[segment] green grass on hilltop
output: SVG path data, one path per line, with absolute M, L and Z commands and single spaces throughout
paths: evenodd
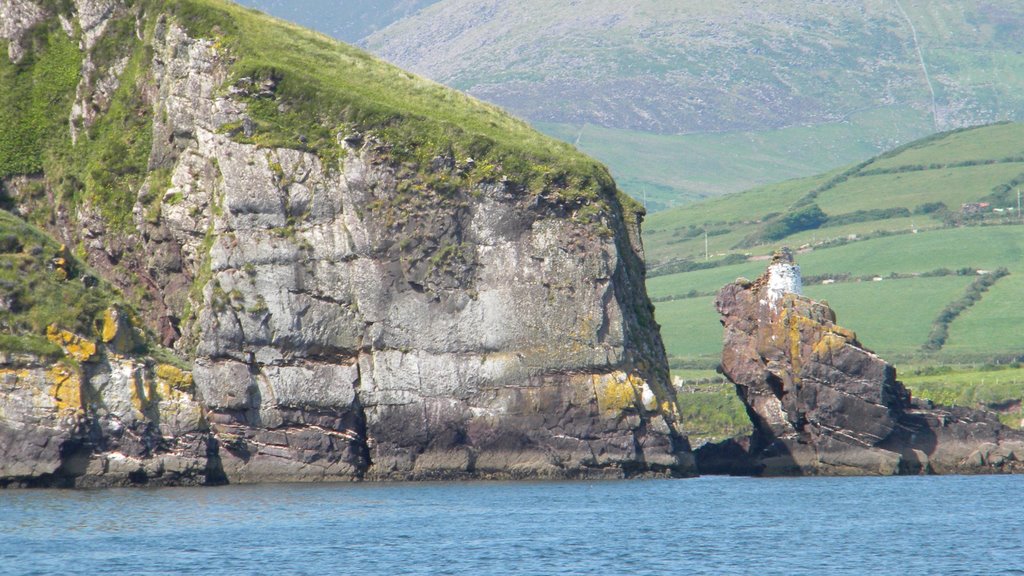
M 496 107 L 395 67 L 363 51 L 309 30 L 221 0 L 167 0 L 168 7 L 197 36 L 216 39 L 235 59 L 231 82 L 241 78 L 276 79 L 276 99 L 251 98 L 248 102 L 257 126 L 252 141 L 260 145 L 305 148 L 329 157 L 339 153 L 336 134 L 368 130 L 392 146 L 392 155 L 424 167 L 437 155 L 453 155 L 460 162 L 473 157 L 479 179 L 506 177 L 532 189 L 556 188 L 596 199 L 600 190 L 614 187 L 606 168 L 567 144 L 545 136 Z
M 816 201 L 822 206 L 828 206 L 827 214 L 834 215 L 880 207 L 903 207 L 912 211 L 920 205 L 930 202 L 942 202 L 952 209 L 958 209 L 963 202 L 979 200 L 997 186 L 1010 181 L 1024 172 L 1024 163 L 1014 162 L 989 165 L 942 168 L 913 172 L 873 175 L 851 179 L 819 195 Z M 974 197 L 969 196 L 966 191 L 984 192 Z
M 77 122 L 78 140 L 73 142 L 67 124 L 84 56 L 77 38 L 69 38 L 53 17 L 31 29 L 25 58 L 16 64 L 0 57 L 0 124 L 8 128 L 0 132 L 0 176 L 46 173 L 45 188 L 54 201 L 37 202 L 34 224 L 50 224 L 58 204 L 74 215 L 83 203 L 95 207 L 114 230 L 125 231 L 132 225 L 132 207 L 149 172 L 153 111 L 147 96 L 157 15 L 165 14 L 188 29 L 192 36 L 213 40 L 216 50 L 232 64 L 228 84 L 244 85 L 243 78 L 274 83 L 274 97 L 243 96 L 256 130 L 248 138 L 233 126 L 226 127 L 237 139 L 261 145 L 302 149 L 321 155 L 330 167 L 344 153 L 338 135 L 363 134 L 384 142 L 393 160 L 422 181 L 437 188 L 468 187 L 481 182 L 508 181 L 534 193 L 592 208 L 576 212 L 582 221 L 595 221 L 617 192 L 607 168 L 567 144 L 547 137 L 497 108 L 390 65 L 354 47 L 223 0 L 140 0 L 117 9 L 91 54 L 98 78 L 118 60 L 128 58 L 109 105 L 90 127 Z M 453 158 L 462 167 L 457 175 L 429 173 L 430 162 L 439 155 Z M 632 211 L 640 208 L 621 193 L 616 200 Z M 71 10 L 68 3 L 58 3 L 53 10 Z
M 796 246 L 854 234 L 865 235 L 881 230 L 885 231 L 935 228 L 947 225 L 950 218 L 956 219 L 961 203 L 989 201 L 1001 209 L 1016 208 L 1015 188 L 1024 186 L 1024 124 L 1004 124 L 940 134 L 848 169 L 840 169 L 817 177 L 785 182 L 651 215 L 646 225 L 645 240 L 650 268 L 655 271 L 661 266 L 677 260 L 700 260 L 705 256 L 704 229 L 709 231 L 707 250 L 710 255 L 741 253 L 766 254 L 782 243 Z M 826 221 L 820 228 L 796 231 L 777 241 L 757 243 L 756 238 L 767 225 L 813 202 L 829 217 L 837 220 L 861 214 L 864 221 L 835 226 Z M 881 212 L 902 209 L 911 214 L 892 222 L 864 212 Z M 928 149 L 939 147 L 934 162 L 928 160 Z M 965 156 L 958 160 L 953 149 L 962 149 Z M 927 205 L 944 204 L 938 211 Z M 989 219 L 994 220 L 997 215 L 990 212 Z M 1004 212 L 1004 220 L 1013 212 Z
M 708 229 L 707 249 L 709 255 L 720 255 L 736 252 L 735 246 L 754 231 L 765 215 L 776 213 L 804 197 L 808 191 L 826 182 L 838 172 L 814 177 L 774 184 L 697 203 L 692 205 L 659 212 L 649 215 L 644 224 L 644 238 L 649 267 L 656 269 L 659 265 L 679 259 L 703 259 L 705 255 L 705 241 L 703 230 Z M 768 252 L 767 248 L 757 251 Z
M 881 156 L 871 164 L 871 170 L 891 170 L 906 167 L 922 167 L 979 162 L 998 161 L 1018 157 L 1024 153 L 1024 143 L 1021 139 L 1021 130 L 1019 125 L 1012 123 L 1004 123 L 987 126 L 967 129 L 941 134 L 915 141 Z
M 759 131 L 701 133 L 669 135 L 586 124 L 582 126 L 541 122 L 533 123 L 543 132 L 569 142 L 610 166 L 619 186 L 637 200 L 646 201 L 650 213 L 771 183 L 809 175 L 867 157 L 885 148 L 880 142 L 899 143 L 928 133 L 928 121 L 912 110 L 877 110 L 856 114 L 846 121 Z

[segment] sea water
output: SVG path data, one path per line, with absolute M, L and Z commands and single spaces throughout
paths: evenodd
M 575 482 L 271 485 L 149 489 L 0 491 L 0 574 L 622 574 L 816 574 L 1024 574 L 1024 476 L 760 479 L 717 477 L 681 480 Z

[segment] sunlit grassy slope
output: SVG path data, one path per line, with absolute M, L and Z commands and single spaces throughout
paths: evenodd
M 951 363 L 1009 361 L 1024 353 L 1024 307 L 1017 305 L 1024 288 L 1024 227 L 1016 208 L 1018 187 L 1024 187 L 1024 125 L 1000 124 L 934 136 L 861 164 L 819 176 L 764 187 L 650 215 L 644 235 L 651 274 L 647 287 L 658 308 L 656 314 L 675 366 L 713 366 L 720 352 L 721 331 L 711 297 L 721 286 L 741 276 L 751 278 L 761 275 L 767 262 L 759 259 L 784 244 L 797 250 L 809 297 L 827 300 L 836 311 L 839 323 L 857 332 L 863 343 L 890 360 L 920 365 Z M 1011 272 L 948 323 L 948 337 L 938 352 L 923 349 L 942 310 L 962 297 L 981 273 L 1003 267 Z M 827 219 L 819 225 L 771 240 L 759 237 L 769 226 L 810 205 L 818 206 Z M 967 214 L 961 204 L 988 202 L 981 214 Z M 704 269 L 690 269 L 739 258 L 741 262 Z M 821 284 L 828 277 L 835 283 Z
M 931 128 L 926 116 L 910 108 L 897 111 L 887 110 L 856 114 L 841 122 L 754 131 L 699 133 L 668 135 L 588 124 L 581 125 L 534 122 L 541 131 L 564 140 L 605 163 L 610 167 L 620 187 L 639 200 L 645 201 L 649 212 L 654 212 L 767 184 L 813 174 L 875 155 L 894 144 L 913 140 L 929 133 Z

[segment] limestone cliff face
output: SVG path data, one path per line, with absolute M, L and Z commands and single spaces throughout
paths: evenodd
M 722 288 L 715 302 L 725 329 L 722 363 L 723 372 L 736 386 L 756 431 L 746 446 L 708 447 L 701 456 L 703 471 L 769 474 L 871 474 L 1009 472 L 1024 469 L 1024 436 L 1002 426 L 994 415 L 974 410 L 934 408 L 911 399 L 910 393 L 896 378 L 895 368 L 862 346 L 853 332 L 835 324 L 835 313 L 826 305 L 799 295 L 799 270 L 788 251 L 778 252 L 765 274 L 754 282 L 739 280 Z
M 552 191 L 532 192 L 501 178 L 453 188 L 432 184 L 473 168 L 473 159 L 440 154 L 425 168 L 398 161 L 386 136 L 354 130 L 336 133 L 342 152 L 339 160 L 292 148 L 258 146 L 238 137 L 252 129 L 246 97 L 256 91 L 275 99 L 275 80 L 230 80 L 233 60 L 210 39 L 192 37 L 171 15 L 145 13 L 154 23 L 145 94 L 152 111 L 151 172 L 137 191 L 133 229 L 127 234 L 110 229 L 89 205 L 81 205 L 56 233 L 84 246 L 90 263 L 117 283 L 126 269 L 142 279 L 143 313 L 159 339 L 195 365 L 183 401 L 202 407 L 201 423 L 162 434 L 174 443 L 190 437 L 210 448 L 194 452 L 205 477 L 237 482 L 273 480 L 570 477 L 691 474 L 694 469 L 688 444 L 676 427 L 677 407 L 668 379 L 664 351 L 645 291 L 638 215 L 622 207 L 612 187 L 601 191 L 604 212 L 599 224 L 575 217 L 583 206 Z M 80 86 L 68 125 L 87 128 L 102 112 L 125 64 L 115 63 Z M 116 18 L 123 5 L 82 0 L 67 18 L 79 18 L 83 47 L 103 34 L 103 18 Z M 46 10 L 27 0 L 0 3 L 0 29 L 15 47 L 18 33 Z M 48 474 L 67 462 L 51 455 L 17 455 L 19 475 L 32 477 L 35 459 L 46 459 Z M 13 178 L 5 184 L 16 202 L 31 203 Z M 10 390 L 4 400 L 9 406 L 25 404 Z M 94 425 L 95 414 L 82 414 L 87 425 Z

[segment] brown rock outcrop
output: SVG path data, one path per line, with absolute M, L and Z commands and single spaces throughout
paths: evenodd
M 827 475 L 1008 472 L 1024 470 L 1024 435 L 1003 426 L 993 414 L 977 410 L 934 408 L 929 404 L 912 400 L 910 392 L 896 378 L 896 368 L 863 346 L 853 332 L 836 324 L 835 314 L 828 305 L 802 296 L 799 269 L 788 250 L 777 252 L 765 274 L 753 282 L 741 279 L 722 288 L 715 302 L 725 329 L 721 371 L 734 383 L 756 430 L 743 449 L 735 442 L 705 448 L 697 454 L 702 473 L 806 474 Z

